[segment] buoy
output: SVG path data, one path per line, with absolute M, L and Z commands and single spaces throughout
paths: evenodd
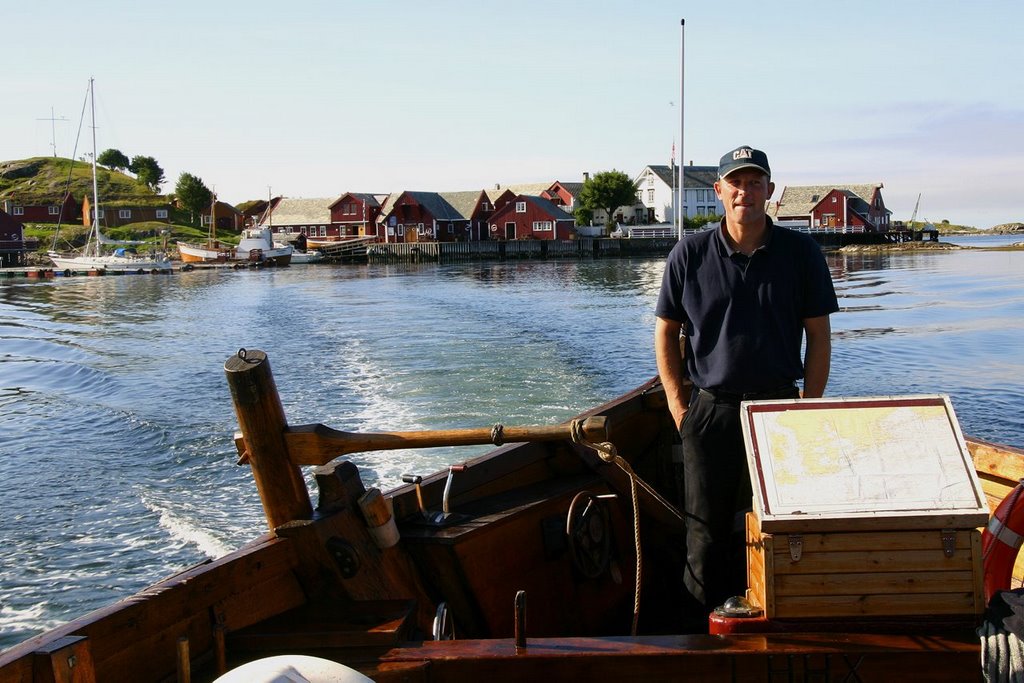
M 240 666 L 215 679 L 214 683 L 275 683 L 279 681 L 307 681 L 311 683 L 374 683 L 371 679 L 351 668 L 330 660 L 304 655 L 281 655 L 256 660 Z

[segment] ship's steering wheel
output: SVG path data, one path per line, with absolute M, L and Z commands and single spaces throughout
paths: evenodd
M 610 516 L 607 509 L 595 494 L 583 490 L 572 499 L 567 516 L 566 531 L 570 555 L 574 566 L 584 577 L 592 579 L 600 576 L 607 570 L 611 559 L 611 541 Z

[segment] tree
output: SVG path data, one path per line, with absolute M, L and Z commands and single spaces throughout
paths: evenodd
M 164 181 L 164 171 L 153 157 L 137 155 L 132 158 L 129 168 L 136 176 L 137 180 L 150 188 L 155 192 L 159 192 L 159 187 Z
M 128 169 L 130 165 L 129 158 L 119 150 L 111 148 L 104 151 L 97 156 L 97 163 L 115 170 L 121 170 Z
M 196 214 L 201 215 L 203 210 L 213 202 L 213 192 L 207 188 L 201 179 L 187 172 L 181 172 L 175 188 L 175 193 L 181 205 L 191 212 L 194 223 Z
M 590 225 L 593 217 L 593 211 L 582 206 L 578 206 L 574 209 L 573 213 L 576 225 L 579 226 Z
M 625 173 L 614 169 L 610 171 L 600 172 L 585 181 L 578 197 L 578 201 L 583 208 L 592 212 L 598 209 L 604 210 L 606 214 L 605 228 L 610 232 L 614 224 L 614 214 L 616 209 L 621 206 L 633 205 L 636 201 L 636 186 Z

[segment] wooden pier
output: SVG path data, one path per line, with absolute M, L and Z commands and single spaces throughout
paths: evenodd
M 650 239 L 615 239 L 585 238 L 570 240 L 523 240 L 467 242 L 379 243 L 369 246 L 366 251 L 366 259 L 372 263 L 413 262 L 437 261 L 441 262 L 487 260 L 586 258 L 649 256 L 667 254 L 676 242 L 675 237 Z

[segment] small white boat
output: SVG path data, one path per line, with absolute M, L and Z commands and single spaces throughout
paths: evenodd
M 324 254 L 318 250 L 309 250 L 305 251 L 294 251 L 292 255 L 291 264 L 303 264 L 318 263 L 324 259 Z

